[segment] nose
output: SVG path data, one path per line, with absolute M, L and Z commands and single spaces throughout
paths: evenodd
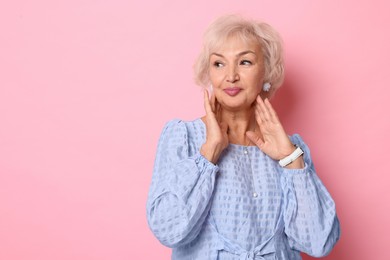
M 239 76 L 236 66 L 232 66 L 228 71 L 227 77 L 226 78 L 229 83 L 233 83 L 239 80 Z

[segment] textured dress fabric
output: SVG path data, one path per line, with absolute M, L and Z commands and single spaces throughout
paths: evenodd
M 266 155 L 256 146 L 246 146 L 231 144 L 223 151 L 216 165 L 208 161 L 199 151 L 206 138 L 206 128 L 201 118 L 193 121 L 172 120 L 165 125 L 159 141 L 147 204 L 147 216 L 149 227 L 160 242 L 164 245 L 172 248 L 172 259 L 183 260 L 189 259 L 210 260 L 222 259 L 231 260 L 242 260 L 246 259 L 263 260 L 273 259 L 284 260 L 301 259 L 300 251 L 316 257 L 327 255 L 339 239 L 340 229 L 335 209 L 335 203 L 315 172 L 308 148 L 297 133 L 290 137 L 292 142 L 300 147 L 304 152 L 305 167 L 301 169 L 283 169 L 277 162 Z

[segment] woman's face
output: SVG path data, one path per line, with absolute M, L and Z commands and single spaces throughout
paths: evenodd
M 249 109 L 262 89 L 264 73 L 264 67 L 263 56 L 260 45 L 254 41 L 245 41 L 237 37 L 230 37 L 217 49 L 210 55 L 209 77 L 216 97 L 222 108 L 233 111 Z

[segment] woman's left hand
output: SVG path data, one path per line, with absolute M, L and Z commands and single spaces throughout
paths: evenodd
M 278 117 L 275 111 L 267 98 L 263 101 L 259 95 L 256 100 L 257 102 L 255 109 L 256 120 L 260 130 L 261 134 L 251 131 L 246 132 L 248 138 L 255 144 L 266 154 L 270 157 L 275 160 L 279 160 L 291 154 L 295 149 L 294 145 L 293 145 L 280 122 Z

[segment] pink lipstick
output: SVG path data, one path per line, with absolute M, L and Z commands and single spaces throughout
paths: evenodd
M 241 88 L 237 87 L 231 87 L 233 88 L 228 88 L 224 89 L 224 92 L 230 96 L 236 96 L 241 90 Z

